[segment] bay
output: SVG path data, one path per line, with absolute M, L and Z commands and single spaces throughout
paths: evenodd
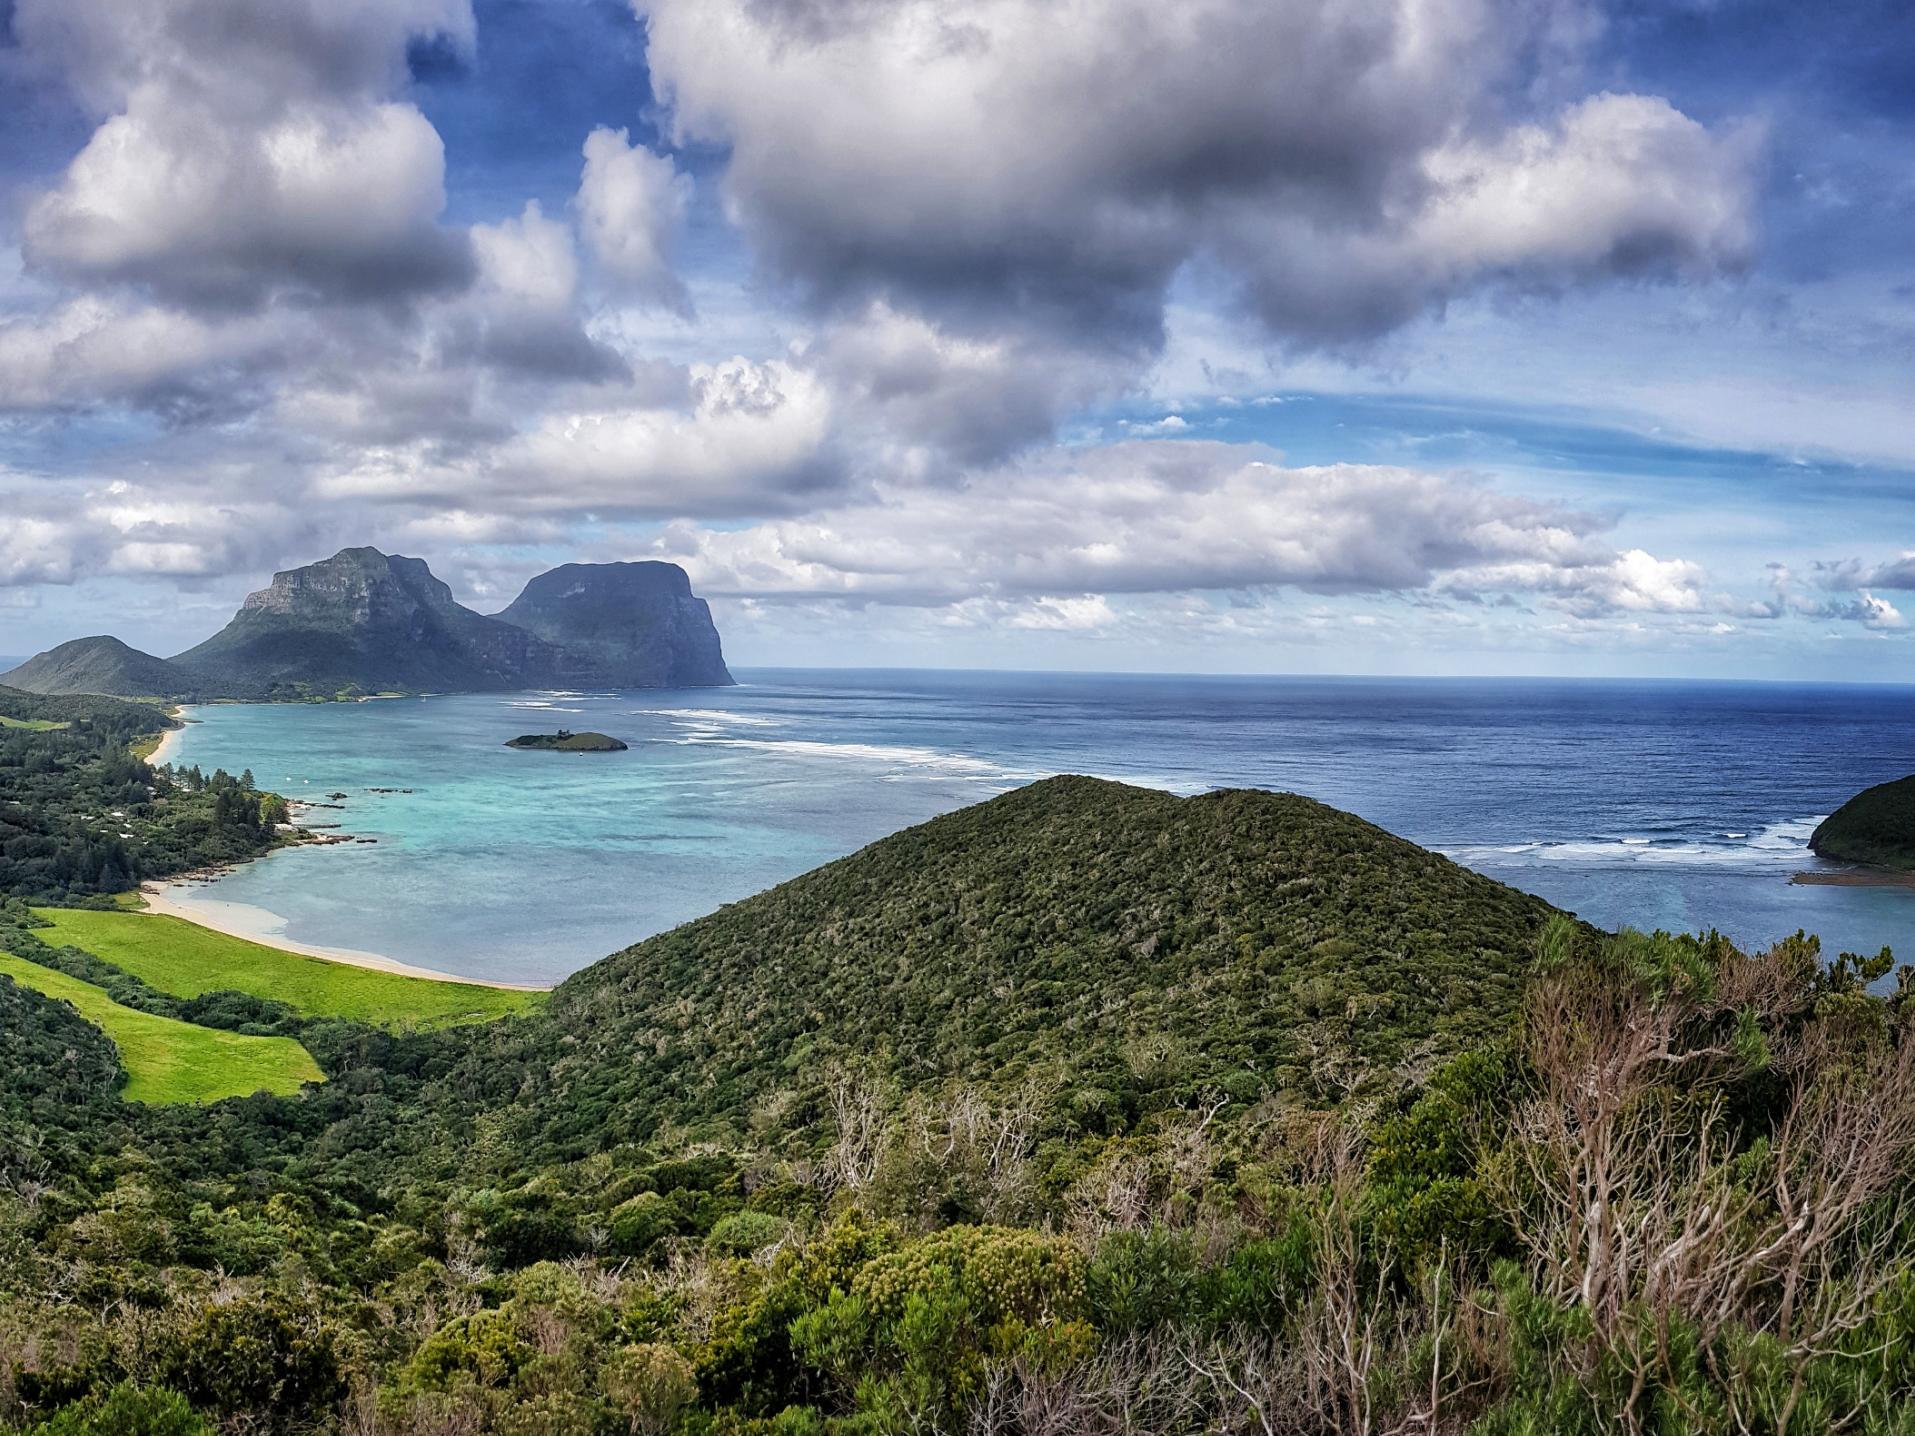
M 1291 789 L 1329 802 L 1610 927 L 1716 928 L 1754 945 L 1802 928 L 1820 933 L 1829 952 L 1897 946 L 1915 959 L 1915 889 L 1791 885 L 1791 872 L 1820 866 L 1804 846 L 1816 821 L 1861 787 L 1915 771 L 1915 687 L 1545 680 L 1295 678 L 766 669 L 740 671 L 741 686 L 723 690 L 460 695 L 351 704 L 203 706 L 170 755 L 177 763 L 253 771 L 259 784 L 307 801 L 346 796 L 308 816 L 370 841 L 285 851 L 177 895 L 238 906 L 262 934 L 378 954 L 489 980 L 551 982 L 616 949 L 831 860 L 897 829 L 1053 772 L 1083 772 L 1190 793 L 1227 785 Z M 575 755 L 506 750 L 508 737 L 562 726 L 607 732 L 631 745 L 625 753 Z

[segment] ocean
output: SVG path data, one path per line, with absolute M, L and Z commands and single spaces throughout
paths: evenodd
M 1820 866 L 1804 846 L 1815 823 L 1859 788 L 1915 771 L 1915 688 L 1678 682 L 1227 677 L 760 669 L 726 690 L 461 695 L 340 705 L 202 707 L 170 757 L 178 763 L 252 771 L 261 786 L 338 806 L 308 815 L 372 842 L 288 850 L 177 895 L 238 905 L 258 931 L 496 981 L 552 982 L 610 952 L 852 851 L 892 831 L 1051 773 L 1087 773 L 1189 793 L 1236 785 L 1291 790 L 1331 803 L 1608 927 L 1718 929 L 1750 945 L 1804 929 L 1821 934 L 1827 952 L 1893 947 L 1915 960 L 1915 889 L 1792 885 L 1791 873 Z M 631 744 L 624 753 L 572 755 L 507 750 L 508 737 L 560 727 L 604 731 Z

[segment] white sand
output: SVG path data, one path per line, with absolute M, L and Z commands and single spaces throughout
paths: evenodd
M 148 912 L 175 917 L 211 930 L 295 954 L 410 977 L 514 990 L 535 991 L 547 990 L 546 985 L 493 982 L 406 964 L 382 955 L 353 949 L 318 946 L 297 942 L 280 935 L 285 920 L 263 908 L 196 896 L 186 897 L 181 884 L 145 884 L 142 889 Z
M 153 766 L 161 766 L 171 761 L 171 751 L 183 736 L 185 729 L 184 726 L 165 731 L 159 744 L 146 761 Z M 189 721 L 190 708 L 179 707 L 172 710 L 172 716 L 182 722 Z

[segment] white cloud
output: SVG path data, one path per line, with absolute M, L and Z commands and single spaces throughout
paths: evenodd
M 43 310 L 0 321 L 0 408 L 21 411 L 82 407 L 103 402 L 164 409 L 218 410 L 250 393 L 249 375 L 276 363 L 288 346 L 295 326 L 268 315 L 212 322 L 189 313 L 85 295 Z
M 1557 7 L 1506 0 L 1188 0 L 987 0 L 820 4 L 807 0 L 635 0 L 649 27 L 651 74 L 679 137 L 729 146 L 723 188 L 730 212 L 766 260 L 820 299 L 877 298 L 970 323 L 1041 325 L 1144 353 L 1158 342 L 1166 285 L 1190 260 L 1218 260 L 1244 284 L 1277 337 L 1327 345 L 1374 337 L 1465 288 L 1496 280 L 1555 285 L 1624 273 L 1707 273 L 1741 258 L 1750 231 L 1747 156 L 1651 96 L 1601 95 L 1531 124 L 1499 123 L 1497 87 L 1538 56 Z M 1528 76 L 1539 90 L 1560 76 Z
M 936 477 L 948 467 L 994 463 L 1020 449 L 1050 437 L 1068 412 L 1121 391 L 1128 381 L 1128 364 L 1084 353 L 1012 327 L 989 335 L 966 334 L 879 301 L 829 323 L 802 358 L 830 386 L 847 428 L 855 430 L 867 446 L 884 450 L 883 465 L 892 473 Z
M 1906 619 L 1892 603 L 1864 590 L 1859 596 L 1860 619 L 1866 626 L 1876 629 L 1899 629 L 1906 626 Z
M 1011 627 L 1024 629 L 1073 632 L 1102 630 L 1117 623 L 1117 615 L 1103 595 L 1084 595 L 1075 597 L 1041 597 L 1007 619 Z
M 1479 484 L 1403 468 L 1355 465 L 1286 468 L 1260 447 L 1191 441 L 1134 441 L 1088 450 L 1068 450 L 976 476 L 960 489 L 882 486 L 877 502 L 842 505 L 810 516 L 722 531 L 677 524 L 660 539 L 659 552 L 684 561 L 706 591 L 764 598 L 828 596 L 932 607 L 982 598 L 1045 598 L 1051 627 L 1106 611 L 1058 606 L 1123 594 L 1292 588 L 1319 594 L 1429 594 L 1455 597 L 1532 596 L 1579 614 L 1689 612 L 1701 607 L 1696 565 L 1604 545 L 1599 521 L 1511 497 Z
M 26 214 L 24 255 L 34 268 L 83 281 L 137 283 L 176 303 L 218 308 L 251 307 L 279 289 L 356 299 L 401 297 L 461 284 L 469 265 L 462 240 L 436 224 L 444 203 L 444 158 L 439 136 L 417 107 L 389 94 L 404 78 L 404 44 L 415 33 L 445 33 L 470 43 L 472 17 L 463 0 L 418 0 L 382 5 L 366 0 L 292 0 L 264 14 L 242 0 L 175 0 L 132 8 L 102 0 L 20 0 L 14 23 L 26 46 L 59 64 L 105 118 L 56 185 L 33 201 Z
M 689 313 L 688 295 L 673 266 L 673 251 L 691 201 L 692 179 L 677 172 L 671 160 L 630 142 L 627 131 L 599 127 L 588 136 L 582 148 L 585 162 L 575 203 L 582 233 L 605 278 L 625 297 Z
M 543 413 L 519 435 L 468 457 L 444 458 L 430 445 L 367 452 L 353 467 L 322 478 L 315 487 L 328 499 L 451 504 L 517 514 L 719 517 L 788 509 L 837 476 L 827 457 L 832 435 L 830 393 L 814 374 L 783 360 L 759 364 L 738 357 L 720 364 L 691 366 L 687 408 L 619 407 Z
M 42 517 L 14 512 L 0 528 L 0 586 L 71 582 L 75 573 L 79 535 L 73 525 Z

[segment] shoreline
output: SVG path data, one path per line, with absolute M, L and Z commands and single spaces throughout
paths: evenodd
M 413 965 L 376 953 L 355 949 L 313 945 L 263 931 L 236 914 L 254 911 L 281 922 L 278 915 L 244 905 L 213 899 L 207 905 L 181 901 L 168 891 L 205 878 L 184 878 L 141 884 L 140 893 L 146 904 L 145 913 L 176 918 L 202 928 L 287 953 L 417 979 L 515 991 L 549 991 L 548 984 L 496 982 Z M 208 911 L 209 905 L 222 911 Z
M 1792 874 L 1790 881 L 1792 885 L 1865 887 L 1915 888 L 1915 871 L 1855 869 L 1835 872 L 1799 871 Z
M 228 867 L 179 874 L 163 880 L 143 883 L 139 890 L 147 913 L 172 917 L 210 931 L 294 955 L 417 979 L 513 991 L 549 991 L 551 984 L 498 982 L 405 963 L 383 954 L 356 949 L 304 943 L 264 930 L 259 920 L 247 921 L 241 913 L 257 913 L 283 927 L 284 920 L 279 914 L 214 898 L 202 903 L 183 902 L 171 894 L 177 890 L 217 879 Z M 182 726 L 165 731 L 145 762 L 156 767 L 169 761 L 169 752 L 186 732 L 186 724 L 200 721 L 191 717 L 192 705 L 180 705 L 168 711 Z M 287 846 L 324 845 L 354 841 L 350 836 L 301 830 L 303 837 Z M 288 799 L 295 811 L 314 808 L 314 803 Z M 272 848 L 245 861 L 261 861 L 280 849 Z
M 187 724 L 196 721 L 187 716 L 191 710 L 189 706 L 182 705 L 169 710 L 169 715 L 182 725 L 160 733 L 159 741 L 145 759 L 149 766 L 162 766 L 170 761 L 169 752 L 183 738 Z

